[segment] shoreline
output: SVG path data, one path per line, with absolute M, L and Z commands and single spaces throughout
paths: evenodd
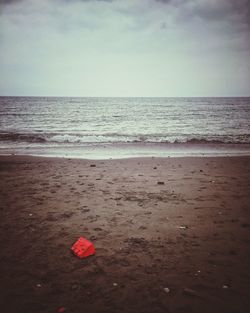
M 124 159 L 136 157 L 201 157 L 246 156 L 250 156 L 250 144 L 193 144 L 175 143 L 171 144 L 167 143 L 124 143 L 108 144 L 97 143 L 93 144 L 58 146 L 19 147 L 13 148 L 0 148 L 0 155 L 30 155 L 43 157 L 60 157 L 82 159 L 91 159 L 95 160 L 102 159 Z
M 143 313 L 189 312 L 196 313 L 246 313 L 250 305 L 250 243 L 249 239 L 250 223 L 250 157 L 234 157 L 136 158 L 109 160 L 93 160 L 20 156 L 0 156 L 0 215 L 1 221 L 0 236 L 1 260 L 0 264 L 1 278 L 1 306 L 4 312 L 12 313 L 33 312 L 39 313 L 56 312 L 59 307 L 66 307 L 66 312 L 79 313 L 83 309 L 90 313 L 100 312 Z M 72 254 L 70 247 L 81 235 L 92 241 L 96 249 L 96 254 L 82 261 Z
M 151 161 L 153 162 L 171 160 L 178 161 L 193 160 L 197 159 L 198 160 L 202 160 L 209 159 L 207 160 L 228 159 L 250 159 L 250 155 L 220 155 L 216 156 L 212 155 L 206 156 L 207 155 L 197 156 L 166 156 L 168 157 L 162 156 L 135 156 L 119 158 L 107 158 L 109 159 L 102 158 L 94 159 L 90 158 L 86 158 L 67 156 L 64 157 L 60 156 L 35 155 L 18 154 L 0 154 L 0 162 L 10 162 L 25 161 L 23 162 L 30 161 L 35 163 L 38 161 L 49 161 L 47 162 L 54 161 L 75 161 L 84 162 L 89 164 L 95 162 L 99 163 L 108 162 L 115 162 L 144 161 L 148 162 Z

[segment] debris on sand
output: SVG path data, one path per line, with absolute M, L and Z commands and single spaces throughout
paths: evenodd
M 184 296 L 185 295 L 192 296 L 198 296 L 197 292 L 195 290 L 188 288 L 184 288 L 183 291 Z
M 188 229 L 188 226 L 181 225 L 180 227 L 179 225 L 179 229 Z
M 85 238 L 84 237 L 80 237 L 73 245 L 71 248 L 71 249 L 75 255 L 82 259 L 92 255 L 95 254 L 95 249 L 93 243 L 92 243 Z

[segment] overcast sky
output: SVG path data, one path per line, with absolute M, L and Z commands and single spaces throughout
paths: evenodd
M 0 0 L 0 95 L 40 95 L 63 96 L 239 96 L 250 95 L 250 27 L 249 0 L 18 0 Z

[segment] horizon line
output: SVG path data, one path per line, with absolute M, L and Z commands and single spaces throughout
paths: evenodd
M 63 95 L 59 96 L 60 95 L 0 95 L 0 97 L 36 97 L 43 98 L 41 97 L 48 98 L 249 98 L 250 96 L 250 95 L 240 95 L 232 96 L 226 95 L 220 96 L 222 95 L 218 95 L 208 96 L 210 95 L 204 96 L 205 95 L 201 96 L 86 96 L 74 95 L 76 96 L 70 95 L 66 95 L 68 96 Z

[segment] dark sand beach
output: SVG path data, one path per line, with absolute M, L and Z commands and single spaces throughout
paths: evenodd
M 1 296 L 0 311 L 6 313 L 43 313 L 60 311 L 79 313 L 108 312 L 144 312 L 153 313 L 164 312 L 177 313 L 226 312 L 250 312 L 250 157 L 188 158 L 154 158 L 95 161 L 71 159 L 5 156 L 0 159 L 0 211 L 1 219 L 0 242 Z M 95 244 L 96 255 L 82 260 L 72 254 L 70 247 L 80 236 L 84 236 Z

